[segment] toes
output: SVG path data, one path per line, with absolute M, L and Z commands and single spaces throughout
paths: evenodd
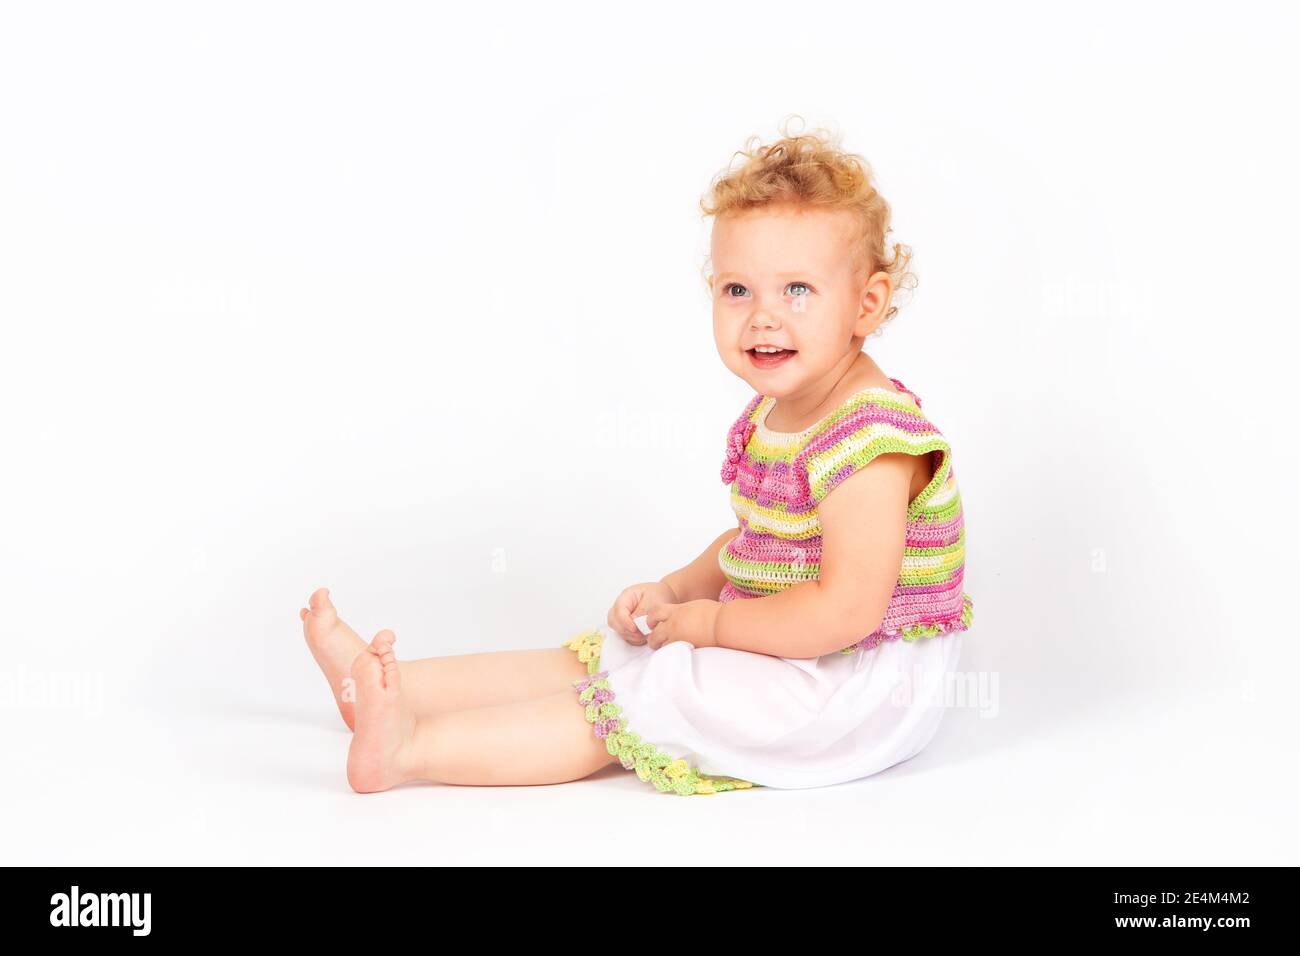
M 370 645 L 369 649 L 376 663 L 381 667 L 385 686 L 390 691 L 400 690 L 398 661 L 391 647 L 397 638 L 391 629 L 384 629 L 377 633 Z
M 391 649 L 391 636 L 378 649 L 373 642 L 357 655 L 352 664 L 350 673 L 358 687 L 367 687 L 377 691 L 394 692 L 400 690 L 400 671 L 397 660 Z M 380 634 L 393 634 L 389 631 Z M 381 639 L 377 636 L 376 643 Z
M 325 634 L 337 619 L 337 612 L 328 597 L 328 589 L 320 588 L 312 594 L 309 600 L 309 608 L 300 610 L 300 617 L 304 622 L 310 634 L 314 633 L 319 636 Z
M 385 687 L 390 693 L 400 691 L 400 669 L 394 654 L 388 653 L 381 661 Z
M 392 693 L 400 691 L 400 669 L 396 660 L 383 665 L 383 673 L 386 690 Z
M 381 684 L 382 666 L 374 654 L 364 650 L 355 657 L 349 671 L 356 684 L 377 685 Z

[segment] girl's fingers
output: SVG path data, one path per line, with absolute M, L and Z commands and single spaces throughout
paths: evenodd
M 630 604 L 621 598 L 609 614 L 608 625 L 628 643 L 637 644 L 644 643 L 640 632 L 632 618 L 631 614 L 636 608 L 635 603 Z M 636 595 L 632 595 L 634 602 Z
M 612 608 L 607 617 L 607 623 L 609 627 L 625 639 L 629 636 L 626 628 L 622 622 L 624 615 L 622 608 L 616 606 Z
M 646 638 L 641 631 L 630 615 L 625 614 L 624 617 L 627 618 L 630 625 L 624 635 L 629 644 L 646 644 Z

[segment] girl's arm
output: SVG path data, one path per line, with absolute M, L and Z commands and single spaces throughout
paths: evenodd
M 724 544 L 739 533 L 739 527 L 734 527 L 718 536 L 700 555 L 689 564 L 663 577 L 661 583 L 667 584 L 677 596 L 679 603 L 700 599 L 716 600 L 727 580 L 719 565 L 718 552 Z
M 806 581 L 769 596 L 729 602 L 720 606 L 714 621 L 714 642 L 719 646 L 790 658 L 809 658 L 835 652 L 874 632 L 881 624 L 899 578 L 904 551 L 909 492 L 916 457 L 902 453 L 882 453 L 845 480 L 817 506 L 822 532 L 822 554 L 818 580 Z

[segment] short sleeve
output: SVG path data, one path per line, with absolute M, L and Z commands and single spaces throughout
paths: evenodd
M 756 393 L 730 427 L 727 432 L 724 458 L 720 472 L 722 482 L 729 485 L 735 480 L 739 465 L 749 440 L 756 426 L 754 420 L 755 411 L 764 397 L 761 393 Z
M 948 442 L 920 411 L 919 405 L 908 399 L 893 400 L 859 395 L 850 400 L 818 430 L 800 453 L 802 474 L 806 477 L 809 498 L 814 505 L 819 504 L 842 482 L 882 454 L 896 452 L 914 455 L 937 454 L 935 473 L 931 481 L 909 506 L 909 517 L 915 514 L 936 489 L 943 485 L 950 467 Z

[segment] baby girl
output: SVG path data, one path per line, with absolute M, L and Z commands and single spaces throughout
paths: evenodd
M 963 591 L 965 530 L 949 443 L 921 409 L 921 399 L 861 350 L 865 340 L 895 316 L 894 294 L 912 283 L 907 246 L 886 243 L 891 214 L 866 162 L 817 130 L 754 145 L 713 181 L 701 208 L 713 219 L 708 276 L 715 344 L 724 365 L 754 391 L 727 433 L 721 472 L 737 522 L 710 541 L 695 559 L 655 581 L 628 585 L 614 599 L 603 625 L 582 631 L 560 646 L 398 661 L 393 631 L 382 630 L 368 643 L 341 619 L 323 587 L 300 612 L 308 644 L 352 733 L 346 778 L 357 792 L 382 791 L 411 780 L 472 785 L 552 784 L 579 780 L 614 762 L 661 791 L 687 795 L 746 789 L 819 787 L 868 777 L 915 755 L 932 740 L 943 714 L 943 684 L 953 674 L 972 615 L 972 601 Z

